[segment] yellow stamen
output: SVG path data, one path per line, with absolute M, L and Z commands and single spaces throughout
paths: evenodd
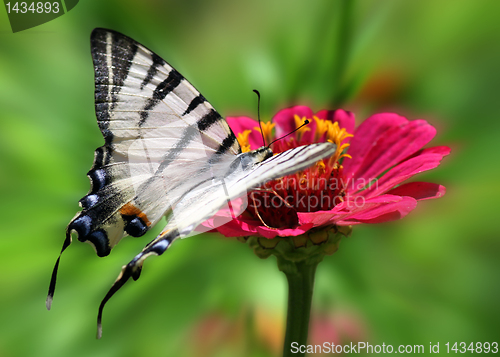
M 333 122 L 335 123 L 328 122 L 329 126 L 327 130 L 327 140 L 336 144 L 340 147 L 340 143 L 346 138 L 349 137 L 353 137 L 353 135 L 348 133 L 347 133 L 345 128 L 340 129 L 338 122 Z
M 329 125 L 328 125 L 330 122 L 319 118 L 315 116 L 313 116 L 314 121 L 315 119 L 316 125 L 316 129 L 314 142 L 319 142 L 319 141 L 328 129 Z
M 304 124 L 305 120 L 307 120 L 307 118 L 305 117 L 300 118 L 299 116 L 295 114 L 294 117 L 296 128 L 298 128 L 302 125 Z M 304 126 L 297 131 L 297 141 L 300 141 L 302 137 L 305 132 L 310 131 L 310 128 L 306 126 Z
M 320 175 L 324 174 L 326 170 L 325 171 L 326 166 L 323 160 L 319 160 L 321 161 L 318 161 L 316 165 L 318 170 L 319 175 Z
M 338 122 L 334 122 L 334 123 L 327 121 L 328 127 L 326 133 L 326 137 L 327 141 L 336 144 L 337 148 L 335 154 L 330 158 L 331 162 L 336 162 L 340 159 L 344 157 L 352 158 L 347 154 L 342 154 L 343 151 L 349 147 L 348 143 L 341 144 L 343 140 L 349 137 L 353 137 L 353 135 L 348 133 L 345 128 L 340 129 Z
M 240 145 L 243 153 L 251 151 L 250 146 L 248 139 L 249 136 L 252 131 L 250 130 L 246 130 L 242 132 L 237 134 L 237 138 L 238 142 Z
M 272 135 L 272 131 L 276 124 L 271 122 L 262 122 L 261 124 L 262 128 L 262 132 L 266 142 L 264 145 L 268 144 L 272 141 L 273 137 Z M 254 127 L 254 130 L 257 130 L 260 134 L 260 128 L 258 127 Z

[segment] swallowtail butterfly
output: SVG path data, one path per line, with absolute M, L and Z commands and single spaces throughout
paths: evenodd
M 76 233 L 79 241 L 91 243 L 99 257 L 107 256 L 115 245 L 125 236 L 141 237 L 165 216 L 168 222 L 162 232 L 125 266 L 100 305 L 98 317 L 98 338 L 101 334 L 101 319 L 104 303 L 131 277 L 135 280 L 139 277 L 144 260 L 151 255 L 162 255 L 175 239 L 189 236 L 194 229 L 228 205 L 233 208 L 232 216 L 242 212 L 244 205 L 235 210 L 235 200 L 245 196 L 248 191 L 259 187 L 269 181 L 303 170 L 335 152 L 336 146 L 330 143 L 321 143 L 300 147 L 275 155 L 265 146 L 250 152 L 242 153 L 239 143 L 225 120 L 187 80 L 159 56 L 137 42 L 118 32 L 97 28 L 91 33 L 91 50 L 95 72 L 95 109 L 98 124 L 105 141 L 104 145 L 96 149 L 93 166 L 87 174 L 91 182 L 91 191 L 79 201 L 82 210 L 69 223 L 61 253 L 70 245 L 72 232 Z M 56 275 L 60 259 L 60 254 L 54 268 L 46 304 L 50 310 L 55 287 Z

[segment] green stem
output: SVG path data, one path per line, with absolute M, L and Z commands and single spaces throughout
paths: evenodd
M 352 42 L 352 31 L 354 0 L 342 0 L 340 3 L 340 19 L 336 50 L 337 56 L 337 60 L 333 69 L 333 83 L 336 83 L 331 101 L 332 107 L 338 107 L 346 100 L 346 76 L 345 72 L 347 67 L 348 61 L 350 54 Z
M 283 353 L 283 357 L 294 356 L 294 357 L 305 356 L 305 353 L 291 353 L 296 352 L 296 348 L 292 348 L 292 343 L 299 348 L 303 345 L 307 345 L 310 313 L 314 284 L 315 271 L 319 261 L 305 261 L 292 263 L 288 261 L 286 265 L 288 269 L 281 269 L 285 274 L 287 278 L 289 290 L 286 330 Z

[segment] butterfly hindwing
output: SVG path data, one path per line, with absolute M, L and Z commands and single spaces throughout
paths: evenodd
M 214 181 L 207 185 L 198 185 L 184 195 L 175 207 L 168 223 L 158 237 L 147 245 L 133 260 L 123 267 L 118 278 L 101 303 L 98 316 L 98 336 L 102 334 L 101 324 L 102 312 L 106 303 L 117 290 L 132 276 L 135 281 L 140 275 L 144 260 L 152 255 L 160 255 L 167 250 L 175 239 L 189 235 L 198 225 L 215 215 L 224 205 L 269 181 L 303 170 L 320 160 L 335 153 L 336 145 L 327 142 L 298 147 L 271 157 L 259 162 L 257 158 L 248 165 L 242 163 L 246 155 L 251 156 L 252 152 L 239 155 L 230 165 L 223 168 L 213 165 L 215 170 L 218 174 L 214 175 Z M 236 212 L 232 212 L 233 217 L 240 215 L 246 206 L 240 206 Z M 222 217 L 230 220 L 232 217 Z

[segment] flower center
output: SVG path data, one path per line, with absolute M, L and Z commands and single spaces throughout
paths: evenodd
M 346 184 L 343 173 L 343 168 L 339 160 L 352 157 L 343 152 L 348 148 L 349 143 L 342 143 L 345 139 L 352 136 L 344 128 L 340 128 L 337 122 L 320 119 L 314 116 L 316 127 L 313 140 L 304 137 L 304 133 L 312 129 L 306 127 L 299 129 L 296 136 L 288 139 L 279 140 L 271 146 L 275 154 L 303 145 L 310 144 L 314 142 L 331 142 L 337 145 L 337 150 L 331 157 L 321 160 L 311 167 L 305 170 L 270 182 L 249 194 L 249 205 L 246 212 L 253 218 L 259 220 L 266 226 L 270 228 L 293 228 L 299 224 L 297 212 L 329 211 L 344 200 Z M 295 120 L 296 127 L 300 127 L 306 118 L 301 118 L 296 115 Z M 267 131 L 265 135 L 269 137 L 271 128 L 265 127 Z

